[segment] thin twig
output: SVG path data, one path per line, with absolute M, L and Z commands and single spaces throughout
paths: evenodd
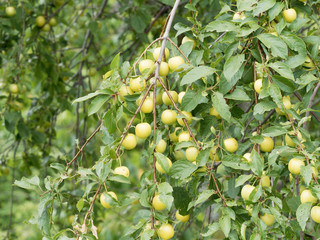
M 316 95 L 320 86 L 320 82 L 319 81 L 315 88 L 311 97 L 307 108 L 309 109 L 312 108 L 313 102 Z M 310 115 L 310 111 L 307 111 L 306 114 L 306 116 L 304 117 L 308 117 Z M 306 130 L 307 126 L 307 121 L 306 121 L 303 126 L 303 128 L 305 128 Z
M 177 45 L 168 37 L 168 39 L 170 42 L 180 53 L 187 61 L 190 65 L 191 64 L 190 60 L 189 60 Z
M 100 124 L 96 129 L 86 141 L 82 146 L 80 149 L 73 158 L 70 162 L 68 162 L 66 171 L 67 170 L 70 168 L 70 167 L 72 163 L 72 162 L 76 160 L 80 153 L 82 153 L 84 148 L 89 142 L 95 135 L 96 135 L 97 131 L 98 133 L 103 124 L 103 122 L 102 120 Z

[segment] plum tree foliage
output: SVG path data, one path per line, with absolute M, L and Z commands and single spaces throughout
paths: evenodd
M 10 139 L 1 154 L 1 174 L 6 175 L 9 166 L 15 186 L 38 193 L 34 199 L 39 202 L 37 212 L 29 222 L 38 226 L 44 239 L 301 239 L 319 239 L 319 213 L 320 187 L 318 177 L 320 151 L 319 130 L 320 46 L 319 23 L 320 1 L 284 0 L 191 1 L 165 0 L 148 2 L 140 1 L 113 1 L 101 0 L 84 3 L 57 0 L 37 3 L 33 8 L 33 1 L 12 2 L 6 7 L 2 2 L 1 41 L 1 105 L 2 136 Z M 69 112 L 69 117 L 60 117 Z

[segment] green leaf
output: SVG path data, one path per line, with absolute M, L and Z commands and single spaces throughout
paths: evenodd
M 231 121 L 231 114 L 229 109 L 229 105 L 226 102 L 223 96 L 224 95 L 219 92 L 215 92 L 215 95 L 212 100 L 213 104 L 213 105 L 218 113 L 222 116 L 221 117 L 229 122 Z
M 289 79 L 294 80 L 293 72 L 292 71 L 289 66 L 282 62 L 278 62 L 280 61 L 268 64 L 268 66 L 275 70 L 277 72 L 282 76 Z
M 210 155 L 210 150 L 212 149 L 207 149 L 205 150 L 201 150 L 198 155 L 196 161 L 197 159 L 198 166 L 203 166 L 208 162 Z
M 263 161 L 263 160 L 260 155 L 255 151 L 257 150 L 253 150 L 251 153 L 252 162 L 250 163 L 252 171 L 258 176 L 261 176 L 263 171 L 264 166 Z
M 157 152 L 156 154 L 155 152 L 155 154 L 157 161 L 160 165 L 166 174 L 167 173 L 169 172 L 169 168 L 170 170 L 172 167 L 170 169 L 169 165 L 167 158 L 167 157 L 162 154 Z
M 278 86 L 274 83 L 272 83 L 271 85 L 270 83 L 269 89 L 269 93 L 274 102 L 275 102 L 280 109 L 283 109 L 284 108 L 282 98 L 281 92 Z
M 199 79 L 212 74 L 215 72 L 215 69 L 214 69 L 210 67 L 204 66 L 200 66 L 194 68 L 185 75 L 182 79 L 180 83 L 180 86 L 187 85 L 185 84 L 190 84 L 198 80 Z
M 252 174 L 248 175 L 242 175 L 237 178 L 236 181 L 235 187 L 237 188 L 237 187 L 241 186 L 251 178 L 252 178 Z
M 301 166 L 301 171 L 300 175 L 303 177 L 303 181 L 304 181 L 307 187 L 308 187 L 312 178 L 313 171 L 312 170 L 311 166 L 309 165 L 305 166 Z
M 278 85 L 281 90 L 286 92 L 289 93 L 293 93 L 296 89 L 296 87 L 294 83 L 290 80 L 284 77 L 279 76 L 277 75 L 273 75 L 272 78 L 274 83 Z
M 145 229 L 141 235 L 140 239 L 143 240 L 149 240 L 154 236 L 155 232 L 155 230 L 153 229 L 146 229 L 146 231 Z
M 228 59 L 224 65 L 223 73 L 227 81 L 231 81 L 232 78 L 237 72 L 241 67 L 245 60 L 245 55 L 243 54 L 238 54 L 240 55 L 233 56 Z
M 282 11 L 285 6 L 284 2 L 276 2 L 276 4 L 268 11 L 269 19 L 270 22 L 276 18 L 274 17 L 277 17 Z
M 181 34 L 190 30 L 190 27 L 186 25 L 179 22 L 174 25 L 174 29 L 177 31 L 176 36 L 177 37 Z
M 113 59 L 110 65 L 110 69 L 113 70 L 115 70 L 119 68 L 120 60 L 120 51 Z
M 201 94 L 201 92 L 197 92 L 192 90 L 188 90 L 182 99 L 181 108 L 182 110 L 190 112 L 196 108 L 200 103 L 205 103 L 208 101 L 207 98 L 203 97 Z
M 188 206 L 191 200 L 191 199 L 188 192 L 183 188 L 181 187 L 175 187 L 173 188 L 173 192 L 172 194 L 174 198 L 174 204 L 176 209 L 180 211 L 178 212 L 182 215 L 184 215 L 188 214 Z
M 126 177 L 122 175 L 115 175 L 111 176 L 107 179 L 110 181 L 123 183 L 127 184 L 131 184 L 130 180 Z
M 258 16 L 259 14 L 268 10 L 274 6 L 276 4 L 276 0 L 261 0 L 263 1 L 259 1 L 256 7 L 254 8 L 253 13 L 254 16 Z
M 251 11 L 254 7 L 252 6 L 258 2 L 259 1 L 255 0 L 237 0 L 237 5 L 238 11 Z
M 219 223 L 220 227 L 222 230 L 225 236 L 228 237 L 231 229 L 231 221 L 230 216 L 226 215 L 222 215 L 219 219 Z
M 84 203 L 84 199 L 82 198 L 77 202 L 76 206 L 79 212 L 81 212 L 82 208 L 83 210 Z
M 99 95 L 109 95 L 113 93 L 111 90 L 107 89 L 102 89 L 104 90 L 97 90 L 96 92 L 88 94 L 88 95 L 75 99 L 72 103 L 72 104 L 85 101 Z
M 108 130 L 109 134 L 113 134 L 116 130 L 117 129 L 116 124 L 116 120 L 114 114 L 114 109 L 109 109 L 104 116 L 104 124 Z
M 200 234 L 204 237 L 208 237 L 212 235 L 220 229 L 219 223 L 218 222 L 214 222 L 209 225 L 208 226 L 208 231 L 205 233 Z
M 286 59 L 288 55 L 288 50 L 287 46 L 283 40 L 282 40 L 278 37 L 271 34 L 265 33 L 258 35 L 258 38 L 266 47 L 271 49 L 272 55 L 276 57 L 280 57 L 284 59 Z
M 271 126 L 273 127 L 269 127 L 263 130 L 262 135 L 265 136 L 270 137 L 274 137 L 283 135 L 287 133 L 287 130 L 284 128 L 280 126 Z
M 105 161 L 99 161 L 96 166 L 96 169 L 95 170 L 101 182 L 104 182 L 105 180 L 108 176 L 110 174 L 112 163 L 111 161 L 106 163 Z
M 35 187 L 39 187 L 40 181 L 39 177 L 37 176 L 35 176 L 30 179 L 24 177 L 23 176 L 21 180 L 15 180 L 14 185 L 15 185 L 21 188 L 28 189 L 35 189 Z
M 259 102 L 259 103 L 255 105 L 254 110 L 254 115 L 261 114 L 262 114 L 271 110 L 275 108 L 276 106 L 276 104 L 270 101 L 263 101 Z
M 174 199 L 173 198 L 171 195 L 161 194 L 159 196 L 161 202 L 165 204 L 167 209 L 170 210 Z
M 296 212 L 297 220 L 302 230 L 303 231 L 304 231 L 306 226 L 306 222 L 308 221 L 310 215 L 310 211 L 312 206 L 312 203 L 302 203 L 298 208 Z
M 249 97 L 243 89 L 238 87 L 238 88 L 235 89 L 232 93 L 225 96 L 226 99 L 230 99 L 240 101 L 251 101 L 250 97 Z
M 222 164 L 227 167 L 233 168 L 234 169 L 249 170 L 250 168 L 250 167 L 246 162 L 242 160 L 242 156 L 234 155 L 235 154 L 231 154 L 226 156 L 222 158 Z
M 216 21 L 211 22 L 207 25 L 205 29 L 210 32 L 212 31 L 223 32 L 236 31 L 238 27 L 233 23 L 232 22 L 216 20 Z
M 197 168 L 194 164 L 187 160 L 181 160 L 174 162 L 171 168 L 170 169 L 170 173 L 169 173 L 173 178 L 184 179 L 188 178 Z
M 88 116 L 89 116 L 97 112 L 103 105 L 103 104 L 109 100 L 109 97 L 107 96 L 97 96 L 91 103 L 89 106 L 88 111 Z
M 198 195 L 197 199 L 194 204 L 195 205 L 197 205 L 204 202 L 210 197 L 214 194 L 214 191 L 210 189 L 206 189 L 208 190 L 205 190 Z
M 160 183 L 158 186 L 158 190 L 160 194 L 168 194 L 173 192 L 173 188 L 172 187 L 169 183 L 165 182 L 164 183 Z

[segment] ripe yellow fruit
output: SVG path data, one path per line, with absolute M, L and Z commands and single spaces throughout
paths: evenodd
M 161 120 L 164 124 L 171 125 L 175 123 L 177 119 L 177 113 L 174 111 L 169 109 L 164 111 L 163 111 L 161 115 Z
M 187 121 L 187 123 L 189 126 L 192 122 L 192 114 L 189 112 L 183 111 L 180 113 L 182 113 L 184 117 Z M 185 124 L 182 118 L 178 118 L 177 120 L 179 124 L 179 125 L 184 126 L 185 126 Z
M 251 193 L 255 188 L 254 186 L 250 185 L 246 184 L 248 185 L 243 186 L 242 190 L 241 191 L 241 195 L 244 200 L 249 200 L 250 195 Z
M 262 89 L 262 79 L 257 79 L 254 83 L 254 88 L 257 93 L 260 94 L 260 93 Z
M 173 154 L 176 160 L 180 160 L 184 158 L 185 158 L 185 156 L 183 152 L 179 150 L 178 150 L 173 153 Z
M 261 151 L 266 152 L 271 152 L 273 150 L 274 146 L 274 142 L 272 138 L 270 137 L 264 137 L 264 139 L 260 145 L 260 147 Z
M 187 160 L 189 160 L 191 162 L 195 161 L 199 153 L 199 150 L 195 147 L 188 147 L 186 151 L 186 156 Z
M 130 150 L 135 148 L 137 144 L 136 136 L 133 134 L 129 133 L 124 139 L 122 143 L 122 145 L 125 149 Z
M 155 61 L 158 61 L 159 59 L 159 58 L 161 47 L 157 47 L 159 48 L 155 48 L 153 52 L 153 56 Z M 165 59 L 168 60 L 170 53 L 168 48 L 165 48 L 164 55 L 165 55 Z M 164 56 L 162 60 L 163 62 L 164 58 Z
M 218 162 L 220 161 L 219 157 L 216 151 L 217 151 L 217 146 L 214 146 L 210 151 L 209 156 L 210 154 L 210 159 L 215 161 Z
M 181 105 L 182 101 L 182 100 L 186 92 L 182 91 L 184 92 L 180 92 L 178 95 L 178 101 Z
M 5 11 L 7 16 L 11 17 L 15 15 L 16 15 L 16 11 L 14 7 L 8 6 L 10 7 L 7 7 Z
M 155 149 L 157 152 L 161 153 L 165 152 L 167 144 L 163 139 L 161 139 L 156 146 Z
M 181 142 L 186 141 L 190 141 L 191 138 L 189 132 L 184 131 L 180 133 L 179 136 L 178 141 Z
M 162 96 L 162 100 L 165 105 L 169 106 L 173 105 L 173 104 L 168 95 L 167 92 L 163 92 Z M 169 93 L 171 96 L 174 102 L 177 103 L 178 99 L 178 95 L 176 91 L 169 91 Z
M 252 162 L 251 153 L 245 153 L 243 156 L 243 158 L 249 162 Z
M 224 142 L 225 149 L 229 152 L 233 153 L 234 152 L 238 149 L 238 143 L 236 139 L 232 138 L 227 138 L 229 139 L 225 139 Z
M 314 68 L 314 64 L 312 60 L 311 61 L 310 57 L 307 56 L 305 61 L 303 65 L 303 67 L 310 69 L 313 69 Z
M 163 173 L 161 174 L 165 173 L 165 171 L 158 162 L 157 160 L 156 165 L 156 170 L 161 173 Z M 168 158 L 167 157 L 169 168 L 170 169 L 172 165 L 172 164 L 171 160 Z
M 248 212 L 250 216 L 252 213 L 252 209 L 253 211 L 252 206 L 248 206 L 247 204 L 246 209 Z
M 312 206 L 311 213 L 311 217 L 313 220 L 314 221 L 317 223 L 320 223 L 320 207 L 318 206 L 314 206 L 313 208 Z
M 297 174 L 296 175 L 300 174 L 301 169 L 302 168 L 300 167 L 305 165 L 304 161 L 300 160 L 302 159 L 293 158 L 289 161 L 288 166 L 289 171 L 293 174 Z
M 284 10 L 282 13 L 283 16 L 286 22 L 290 23 L 294 21 L 296 19 L 297 15 L 296 11 L 295 10 L 291 8 L 291 9 Z
M 162 100 L 162 94 L 160 93 L 156 95 L 156 104 L 159 105 L 163 103 Z M 150 92 L 150 96 L 153 100 L 153 92 Z
M 135 132 L 136 136 L 140 138 L 144 139 L 150 136 L 151 132 L 151 127 L 149 123 L 140 123 L 136 125 Z
M 214 107 L 213 107 L 209 109 L 209 114 L 218 118 L 219 119 L 221 117 L 219 113 L 218 113 Z
M 49 22 L 49 25 L 54 27 L 55 26 L 58 24 L 57 20 L 55 18 L 51 18 Z
M 124 176 L 128 178 L 130 174 L 130 172 L 128 168 L 124 166 L 121 166 L 114 169 L 114 174 L 116 175 L 120 175 Z
M 175 56 L 177 57 L 173 57 L 169 59 L 168 64 L 171 71 L 179 72 L 183 70 L 183 68 L 179 66 L 185 63 L 184 59 L 180 56 Z
M 142 105 L 141 110 L 144 113 L 151 113 L 153 110 L 153 99 L 149 97 L 147 97 Z
M 260 182 L 262 187 L 270 187 L 271 185 L 270 177 L 265 175 L 262 175 L 261 178 Z
M 46 21 L 44 17 L 42 16 L 38 16 L 36 19 L 36 25 L 39 27 L 43 27 L 44 26 Z
M 174 132 L 170 133 L 169 134 L 169 139 L 173 142 L 178 142 L 179 138 L 176 134 L 176 131 L 180 129 L 180 127 L 176 128 L 175 128 Z
M 100 202 L 104 208 L 112 208 L 112 206 L 111 206 L 109 201 L 106 200 L 106 198 L 105 194 L 107 194 L 112 195 L 110 196 L 116 200 L 118 200 L 117 196 L 114 192 L 110 191 L 109 192 L 101 194 L 100 198 Z
M 162 62 L 160 63 L 159 74 L 161 76 L 167 76 L 169 72 L 169 66 L 166 62 Z
M 314 167 L 312 167 L 313 174 L 316 179 L 318 176 L 318 170 Z
M 146 69 L 150 69 L 148 70 L 151 71 L 154 69 L 154 63 L 153 61 L 149 59 L 145 59 L 145 60 L 140 61 L 139 65 L 139 69 L 140 73 L 143 73 Z
M 193 50 L 196 46 L 196 42 L 192 39 L 186 36 L 184 36 L 184 38 L 182 40 L 182 44 L 186 43 L 187 42 L 192 42 L 193 43 L 192 48 Z
M 139 77 L 135 78 L 131 78 L 130 81 L 129 85 L 132 91 L 137 92 L 139 92 L 145 89 L 146 85 L 146 83 L 145 79 L 142 79 Z
M 244 20 L 246 17 L 243 12 L 236 12 L 233 17 L 233 20 L 241 20 L 239 19 Z
M 275 217 L 271 214 L 266 213 L 266 214 L 263 215 L 259 218 L 268 226 L 269 226 L 273 225 L 275 221 Z
M 45 24 L 42 28 L 43 31 L 48 32 L 49 32 L 51 28 L 49 24 Z
M 190 215 L 189 214 L 185 215 L 181 215 L 179 212 L 179 210 L 177 210 L 176 213 L 176 219 L 179 220 L 179 221 L 184 223 L 188 221 L 190 217 Z
M 288 134 L 286 134 L 285 137 L 285 141 L 287 146 L 291 147 L 295 147 L 296 145 Z
M 128 86 L 124 85 L 122 85 L 119 90 L 119 96 L 122 101 L 123 101 L 125 100 L 124 96 L 127 96 L 129 93 L 129 95 L 133 94 L 133 91 Z
M 153 199 L 152 201 L 152 205 L 157 211 L 161 211 L 165 209 L 166 207 L 166 206 L 160 199 L 160 195 L 158 194 L 156 194 Z
M 165 240 L 171 239 L 174 235 L 174 231 L 173 227 L 169 224 L 168 223 L 166 224 L 162 224 L 158 230 L 157 233 L 159 237 Z
M 310 191 L 312 190 L 305 190 L 301 193 L 300 198 L 302 204 L 305 203 L 309 202 L 313 203 L 316 203 L 317 202 L 317 198 L 313 196 L 312 192 Z
M 11 84 L 10 83 L 9 88 L 10 93 L 15 94 L 17 94 L 19 91 L 18 85 L 16 84 Z
M 283 102 L 285 109 L 291 109 L 292 107 L 291 101 L 290 100 L 290 96 L 285 96 L 281 99 L 283 99 Z

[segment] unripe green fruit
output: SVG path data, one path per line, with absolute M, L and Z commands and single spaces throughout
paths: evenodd
M 36 19 L 36 25 L 39 27 L 43 27 L 44 26 L 46 21 L 44 17 L 42 16 L 38 16 Z
M 259 218 L 268 226 L 269 226 L 273 225 L 275 221 L 275 217 L 272 215 L 267 213 L 263 215 Z

